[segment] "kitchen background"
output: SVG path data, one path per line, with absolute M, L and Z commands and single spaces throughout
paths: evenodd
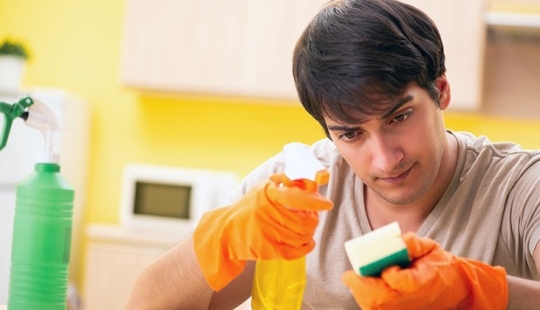
M 111 1 L 55 0 L 43 1 L 21 0 L 1 0 L 0 5 L 0 39 L 7 37 L 19 40 L 27 44 L 31 52 L 31 59 L 26 65 L 23 84 L 28 87 L 48 87 L 57 88 L 83 98 L 88 105 L 89 129 L 88 154 L 77 164 L 86 166 L 86 175 L 81 225 L 98 224 L 116 225 L 119 220 L 122 172 L 125 164 L 134 162 L 173 166 L 232 171 L 242 177 L 267 158 L 280 151 L 284 144 L 294 141 L 311 143 L 325 136 L 318 124 L 308 116 L 291 94 L 288 80 L 275 87 L 277 97 L 272 97 L 272 84 L 267 88 L 250 85 L 231 85 L 232 92 L 227 91 L 230 80 L 241 79 L 250 75 L 237 76 L 234 69 L 249 65 L 249 54 L 243 55 L 238 63 L 218 64 L 206 69 L 221 70 L 215 83 L 205 80 L 206 73 L 196 69 L 186 70 L 161 62 L 177 55 L 155 55 L 161 50 L 164 54 L 171 51 L 157 45 L 164 41 L 162 33 L 144 33 L 144 29 L 167 29 L 151 14 L 157 14 L 175 1 L 160 0 L 151 2 L 124 0 Z M 472 16 L 479 34 L 477 48 L 469 50 L 469 57 L 476 62 L 450 79 L 451 86 L 462 82 L 475 87 L 463 96 L 472 99 L 445 113 L 446 126 L 455 130 L 467 130 L 479 135 L 486 135 L 496 141 L 513 140 L 528 148 L 540 148 L 540 38 L 540 0 L 497 1 L 462 1 L 481 8 L 486 12 L 521 14 L 508 21 L 495 14 L 485 21 Z M 89 238 L 83 229 L 74 236 L 77 247 L 71 279 L 83 298 L 87 289 L 85 281 Z M 185 44 L 177 47 L 179 57 L 205 57 L 204 53 Z M 140 50 L 142 44 L 155 44 L 145 53 Z M 200 0 L 211 12 L 212 2 Z M 177 21 L 191 17 L 188 10 Z M 201 83 L 189 88 L 190 79 Z M 221 16 L 226 7 L 221 7 L 216 16 Z M 76 142 L 63 148 L 77 148 Z M 223 52 L 231 53 L 223 42 Z M 468 82 L 470 76 L 478 75 L 474 81 Z M 529 21 L 523 14 L 533 14 Z M 198 3 L 180 0 L 176 3 Z M 449 74 L 455 74 L 449 65 Z M 147 61 L 143 55 L 151 55 Z

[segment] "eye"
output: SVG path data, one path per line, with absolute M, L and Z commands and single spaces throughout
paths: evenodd
M 407 119 L 412 115 L 412 111 L 408 111 L 404 113 L 398 115 L 392 119 L 392 122 L 398 123 L 402 123 L 403 122 Z
M 359 135 L 360 135 L 360 132 L 358 131 L 350 131 L 338 135 L 338 139 L 341 140 L 348 142 L 346 141 L 351 141 Z

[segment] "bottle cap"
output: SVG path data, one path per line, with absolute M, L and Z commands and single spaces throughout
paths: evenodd
M 58 153 L 54 152 L 43 151 L 39 151 L 36 156 L 36 162 L 39 163 L 54 163 L 59 164 L 60 156 Z

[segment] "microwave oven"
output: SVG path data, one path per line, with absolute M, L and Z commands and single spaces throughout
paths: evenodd
M 123 173 L 120 218 L 121 225 L 131 228 L 136 228 L 176 232 L 193 229 L 204 213 L 210 210 L 224 205 L 238 181 L 237 174 L 227 171 L 219 171 L 147 164 L 137 164 L 133 163 L 125 165 Z

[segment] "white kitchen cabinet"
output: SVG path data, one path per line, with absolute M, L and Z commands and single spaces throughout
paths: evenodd
M 86 262 L 83 301 L 86 310 L 117 309 L 123 309 L 133 285 L 138 274 L 146 264 L 170 248 L 181 239 L 178 235 L 176 239 L 172 234 L 161 234 L 115 226 L 93 224 L 87 227 L 88 243 Z
M 219 0 L 159 0 L 155 1 L 137 0 L 128 0 L 126 6 L 121 78 L 125 85 L 143 89 L 266 97 L 290 99 L 297 99 L 292 76 L 292 52 L 296 41 L 303 29 L 326 0 Z
M 487 6 L 486 0 L 401 0 L 421 9 L 432 18 L 437 25 L 442 38 L 445 50 L 447 74 L 451 87 L 452 97 L 450 109 L 455 110 L 462 110 L 475 111 L 479 109 L 482 101 L 484 58 L 486 42 L 486 24 L 484 16 Z
M 297 100 L 292 74 L 292 53 L 295 43 L 302 31 L 326 0 L 159 0 L 155 1 L 127 0 L 126 8 L 121 77 L 124 85 L 141 89 L 183 92 L 243 95 Z M 432 17 L 438 25 L 444 41 L 447 59 L 448 76 L 451 83 L 453 98 L 452 108 L 463 110 L 477 110 L 481 99 L 483 60 L 486 32 L 486 28 L 483 15 L 485 11 L 485 0 L 404 0 L 422 9 Z
M 92 224 L 87 227 L 87 233 L 89 242 L 86 259 L 84 291 L 84 302 L 85 310 L 123 309 L 139 272 L 154 259 L 188 236 L 190 230 L 180 231 L 175 234 L 165 231 L 150 229 L 142 229 L 133 227 L 98 224 Z M 249 301 L 236 309 L 247 309 Z

